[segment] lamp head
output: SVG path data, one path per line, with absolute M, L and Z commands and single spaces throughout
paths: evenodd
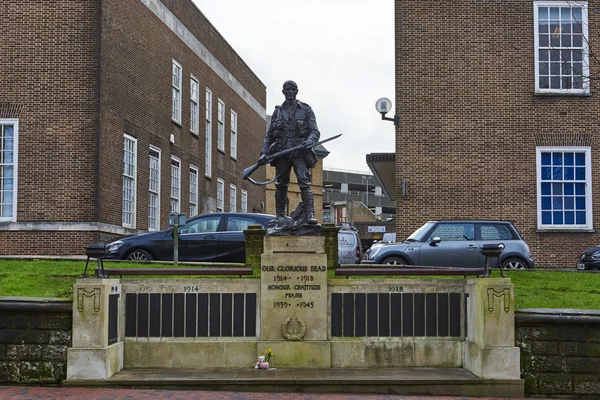
M 392 105 L 392 102 L 387 98 L 383 97 L 383 98 L 378 99 L 375 106 L 376 106 L 377 111 L 383 115 L 387 114 L 391 109 Z

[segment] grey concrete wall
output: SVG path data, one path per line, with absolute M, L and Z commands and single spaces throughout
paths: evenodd
M 516 341 L 521 350 L 521 375 L 525 382 L 525 394 L 534 397 L 587 398 L 600 398 L 600 311 L 592 310 L 544 309 L 522 309 L 516 311 Z
M 0 298 L 0 383 L 41 384 L 59 383 L 66 378 L 66 349 L 71 346 L 72 314 L 72 301 L 55 299 L 15 298 Z

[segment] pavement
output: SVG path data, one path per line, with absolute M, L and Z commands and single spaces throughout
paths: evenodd
M 139 399 L 200 400 L 290 400 L 471 400 L 483 400 L 502 399 L 494 397 L 460 397 L 438 396 L 416 396 L 361 394 L 334 394 L 302 393 L 276 393 L 216 391 L 153 390 L 149 389 L 76 388 L 36 387 L 13 386 L 0 386 L 0 399 L 19 399 L 33 400 L 46 399 L 59 400 L 63 399 L 74 400 L 84 399 L 89 400 L 135 400 Z M 524 398 L 503 398 L 503 400 L 524 400 Z

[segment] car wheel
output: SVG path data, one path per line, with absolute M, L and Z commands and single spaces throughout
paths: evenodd
M 384 260 L 383 264 L 388 265 L 406 265 L 406 263 L 404 259 L 400 257 L 391 257 Z
M 505 270 L 523 270 L 528 269 L 526 265 L 521 259 L 517 258 L 509 258 L 502 263 L 502 268 Z
M 153 259 L 152 255 L 148 252 L 142 249 L 136 249 L 129 253 L 126 259 L 132 261 L 149 261 Z

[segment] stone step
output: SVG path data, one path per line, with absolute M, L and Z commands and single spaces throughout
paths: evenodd
M 272 368 L 268 370 L 257 370 L 251 367 L 246 369 L 171 369 L 139 368 L 123 369 L 107 380 L 63 380 L 63 386 L 108 387 L 196 390 L 222 390 L 252 392 L 301 392 L 324 393 L 376 393 L 412 395 L 481 396 L 508 397 L 524 397 L 524 381 L 520 379 L 482 379 L 461 368 L 394 368 L 310 369 Z

